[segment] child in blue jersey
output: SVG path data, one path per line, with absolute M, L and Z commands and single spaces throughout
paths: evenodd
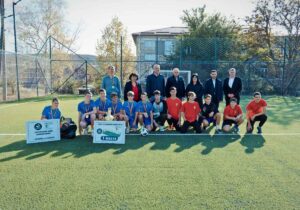
M 84 101 L 80 102 L 78 105 L 78 116 L 79 132 L 80 136 L 82 133 L 82 129 L 84 129 L 84 135 L 87 135 L 88 131 L 88 126 L 91 125 L 92 131 L 92 135 L 93 133 L 94 121 L 96 117 L 95 112 L 96 114 L 96 108 L 94 104 L 94 101 L 90 98 L 92 98 L 92 95 L 88 90 L 85 94 L 85 96 Z
M 47 120 L 52 119 L 60 119 L 61 117 L 61 113 L 58 107 L 59 103 L 58 97 L 57 99 L 56 97 L 52 99 L 52 104 L 50 106 L 46 106 L 43 110 L 41 118 L 42 120 L 47 119 Z
M 125 120 L 124 115 L 122 111 L 123 110 L 123 106 L 120 100 L 119 101 L 118 93 L 114 92 L 112 92 L 111 95 L 111 115 L 113 116 L 113 120 L 119 121 L 123 121 Z
M 126 127 L 126 133 L 129 133 L 131 128 L 134 131 L 136 131 L 137 127 L 138 106 L 138 103 L 134 101 L 134 92 L 132 91 L 128 91 L 127 94 L 128 101 L 125 101 L 123 104 L 123 108 L 125 117 Z
M 138 108 L 139 112 L 138 116 L 140 125 L 142 126 L 141 133 L 143 135 L 142 133 L 146 127 L 146 129 L 149 133 L 153 128 L 153 114 L 152 110 L 153 108 L 152 104 L 148 101 L 147 94 L 145 92 L 141 94 L 141 100 L 138 104 Z
M 111 102 L 106 96 L 106 90 L 104 89 L 100 89 L 99 94 L 99 98 L 95 101 L 96 113 L 96 118 L 99 120 L 103 121 L 107 115 L 108 113 L 108 109 L 111 109 Z

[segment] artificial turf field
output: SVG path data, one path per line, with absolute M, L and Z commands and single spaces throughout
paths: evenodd
M 63 140 L 59 142 L 26 145 L 25 136 L 12 134 L 24 134 L 26 120 L 40 119 L 40 114 L 44 106 L 50 104 L 49 98 L 25 100 L 19 103 L 12 103 L 0 104 L 0 209 L 139 209 L 296 209 L 300 209 L 300 98 L 284 97 L 267 97 L 269 120 L 263 129 L 264 135 L 245 135 L 245 123 L 241 128 L 241 133 L 237 135 L 227 135 L 213 136 L 214 128 L 210 131 L 209 135 L 172 135 L 142 137 L 138 136 L 126 136 L 126 145 L 94 145 L 91 138 L 87 136 L 78 137 L 74 140 Z M 68 96 L 61 99 L 60 106 L 63 115 L 77 119 L 77 103 L 82 99 L 74 96 Z M 243 108 L 250 98 L 245 96 L 242 104 Z

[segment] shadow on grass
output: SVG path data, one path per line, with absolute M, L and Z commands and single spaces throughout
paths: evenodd
M 257 149 L 258 149 L 264 146 L 265 140 L 263 136 L 261 135 L 244 135 L 240 142 L 241 145 L 245 147 L 245 153 L 250 154 L 254 152 L 256 148 Z
M 216 135 L 210 136 L 211 135 L 199 136 L 188 136 L 184 135 L 180 136 L 149 136 L 145 137 L 137 136 L 131 136 L 126 139 L 126 144 L 122 145 L 104 144 L 92 144 L 92 138 L 87 136 L 80 136 L 73 140 L 63 140 L 59 142 L 52 142 L 27 145 L 25 140 L 22 140 L 0 147 L 0 152 L 4 158 L 0 159 L 0 162 L 10 161 L 14 159 L 25 158 L 25 160 L 31 160 L 42 157 L 49 154 L 52 157 L 59 157 L 66 158 L 71 157 L 80 158 L 88 155 L 106 152 L 111 150 L 113 155 L 119 155 L 129 151 L 138 150 L 149 144 L 154 144 L 150 147 L 150 151 L 165 150 L 169 149 L 172 145 L 176 145 L 178 147 L 173 151 L 178 153 L 191 148 L 200 144 L 206 148 L 200 152 L 202 155 L 206 155 L 212 152 L 216 148 L 223 148 L 241 138 L 241 136 L 237 134 L 237 135 L 220 136 Z M 244 136 L 241 141 L 240 144 L 246 147 L 245 153 L 250 153 L 254 152 L 254 149 L 262 147 L 265 141 L 262 136 Z M 6 157 L 8 156 L 4 153 L 14 153 L 14 155 Z

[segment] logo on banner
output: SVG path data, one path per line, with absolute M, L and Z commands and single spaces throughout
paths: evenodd
M 42 125 L 40 123 L 36 123 L 34 126 L 35 130 L 41 130 L 42 129 Z

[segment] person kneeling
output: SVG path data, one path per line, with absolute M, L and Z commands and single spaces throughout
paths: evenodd
M 239 124 L 240 126 L 243 122 L 243 113 L 241 108 L 240 105 L 237 104 L 237 99 L 235 98 L 231 98 L 230 100 L 230 104 L 226 106 L 226 107 L 224 110 L 224 116 L 223 127 L 223 131 L 228 132 L 231 130 L 231 127 L 233 123 L 234 125 L 233 131 L 236 133 L 239 133 Z
M 147 94 L 148 93 L 142 93 L 141 96 L 141 100 L 138 104 L 139 109 L 138 107 L 139 112 L 138 116 L 140 125 L 141 125 L 141 135 L 145 136 L 146 135 L 152 130 L 153 126 L 153 115 L 152 108 L 153 110 L 152 104 L 148 101 Z
M 125 116 L 126 128 L 126 133 L 129 133 L 131 128 L 134 131 L 136 131 L 137 127 L 138 105 L 137 102 L 134 101 L 134 92 L 132 91 L 128 91 L 127 94 L 128 101 L 125 101 L 123 104 L 123 108 Z
M 88 126 L 91 125 L 92 131 L 92 135 L 93 133 L 94 121 L 96 117 L 95 112 L 96 114 L 96 108 L 94 104 L 94 101 L 90 98 L 92 98 L 92 95 L 88 90 L 85 94 L 85 96 L 84 101 L 83 101 L 78 104 L 78 110 L 79 132 L 80 136 L 82 133 L 82 129 L 84 129 L 84 131 L 83 135 L 87 135 L 88 133 Z
M 111 116 L 113 117 L 112 120 L 117 121 L 125 121 L 125 116 L 123 110 L 123 106 L 120 100 L 119 101 L 118 94 L 116 92 L 112 92 L 111 95 Z
M 153 108 L 153 129 L 151 130 L 155 131 L 159 126 L 159 131 L 164 131 L 164 126 L 167 116 L 167 105 L 165 101 L 163 100 L 161 100 L 161 94 L 159 90 L 155 90 L 157 91 L 154 91 L 154 100 L 152 104 Z
M 221 133 L 222 131 L 220 125 L 221 119 L 221 115 L 218 110 L 216 106 L 212 102 L 212 97 L 210 94 L 206 94 L 208 95 L 205 95 L 205 102 L 202 106 L 201 108 L 202 112 L 203 126 L 204 131 L 212 122 L 215 125 L 216 133 Z
M 246 106 L 247 114 L 247 133 L 252 133 L 253 131 L 254 125 L 256 121 L 259 121 L 259 124 L 257 128 L 257 133 L 260 134 L 262 133 L 262 127 L 267 120 L 266 110 L 267 104 L 265 100 L 261 98 L 261 94 L 260 92 L 256 92 L 255 94 L 254 92 L 254 99 Z
M 108 98 L 107 100 L 106 91 L 105 89 L 100 89 L 99 94 L 99 98 L 95 101 L 96 113 L 97 113 L 96 118 L 101 121 L 105 121 L 107 117 L 109 109 L 110 111 L 111 109 L 111 102 Z
M 196 94 L 193 92 L 189 92 L 188 95 L 188 101 L 183 104 L 182 109 L 182 116 L 184 120 L 184 122 L 181 129 L 181 133 L 186 133 L 189 127 L 189 126 L 193 126 L 193 127 L 196 132 L 197 133 L 201 133 L 201 123 L 199 123 L 199 119 L 201 110 L 198 103 L 194 101 L 196 97 Z
M 168 111 L 167 117 L 167 121 L 169 125 L 170 130 L 173 130 L 174 126 L 176 130 L 176 131 L 180 131 L 181 116 L 182 102 L 179 98 L 176 97 L 177 91 L 176 87 L 171 87 L 170 90 L 170 94 L 171 96 L 166 100 L 167 106 L 167 113 Z

